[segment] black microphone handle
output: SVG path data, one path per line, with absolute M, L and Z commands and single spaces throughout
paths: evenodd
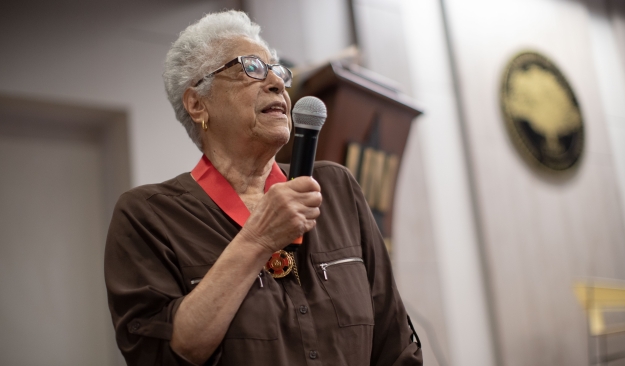
M 317 143 L 317 138 L 319 134 L 319 130 L 315 130 L 295 127 L 294 136 L 294 141 L 288 179 L 289 180 L 302 176 L 312 176 L 314 162 L 316 153 Z M 296 252 L 301 244 L 289 244 L 283 249 L 289 252 Z
M 313 168 L 317 145 L 317 138 L 319 134 L 319 130 L 315 130 L 295 127 L 294 141 L 288 180 L 301 176 L 312 176 Z

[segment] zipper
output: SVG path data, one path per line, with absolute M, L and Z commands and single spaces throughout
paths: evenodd
M 264 286 L 262 279 L 263 273 L 263 271 L 261 271 L 258 276 L 259 284 L 260 284 L 260 288 L 263 288 Z
M 324 278 L 327 282 L 328 279 L 327 274 L 327 268 L 334 265 L 347 263 L 354 262 L 359 262 L 364 263 L 363 259 L 358 257 L 350 257 L 348 258 L 340 259 L 332 261 L 326 263 L 322 263 L 318 266 L 323 270 Z
M 199 278 L 195 278 L 191 280 L 190 279 L 190 283 L 191 285 L 195 285 L 197 284 L 201 281 L 203 277 L 197 277 Z

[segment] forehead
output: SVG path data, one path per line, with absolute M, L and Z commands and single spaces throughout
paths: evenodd
M 276 61 L 272 56 L 271 52 L 265 47 L 247 38 L 242 37 L 232 40 L 229 49 L 229 55 L 227 58 L 227 60 L 240 56 L 244 56 L 253 55 L 258 57 L 262 60 L 267 63 L 275 63 Z

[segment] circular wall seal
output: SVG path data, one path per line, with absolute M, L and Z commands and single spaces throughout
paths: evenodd
M 507 128 L 515 144 L 525 157 L 550 169 L 561 171 L 572 167 L 580 159 L 584 142 L 584 131 L 581 110 L 572 89 L 563 74 L 549 59 L 535 52 L 524 52 L 514 57 L 507 66 L 503 78 L 500 101 Z

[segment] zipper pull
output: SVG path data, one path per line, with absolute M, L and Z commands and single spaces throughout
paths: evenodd
M 262 279 L 263 271 L 261 271 L 258 276 L 259 284 L 260 284 L 260 288 L 263 288 L 264 287 Z
M 327 282 L 328 279 L 327 274 L 327 269 L 328 265 L 327 263 L 323 263 L 321 264 L 320 265 L 321 269 L 323 270 L 324 278 Z

